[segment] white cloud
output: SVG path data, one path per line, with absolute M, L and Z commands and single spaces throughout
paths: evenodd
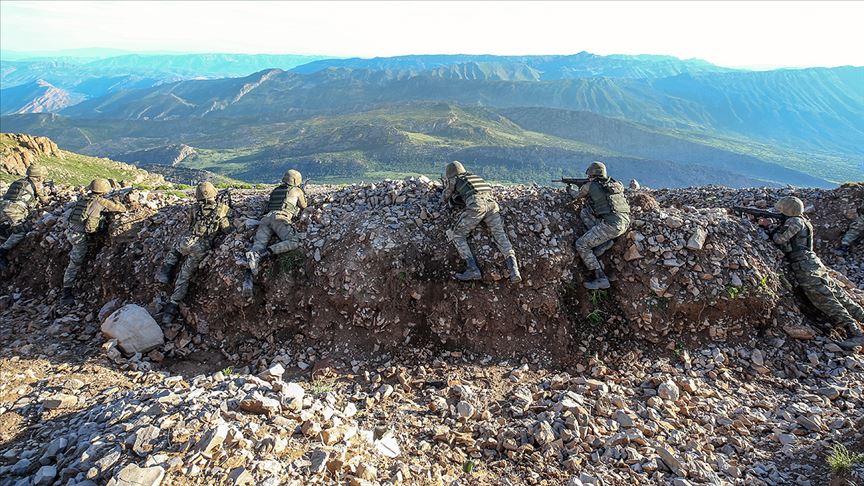
M 14 50 L 42 50 L 93 47 L 108 47 L 138 51 L 241 52 L 316 54 L 365 57 L 431 53 L 567 54 L 585 50 L 600 54 L 667 54 L 685 58 L 697 57 L 727 66 L 831 66 L 847 64 L 864 65 L 859 23 L 864 16 L 863 2 L 27 2 L 1 1 L 0 12 L 0 48 Z

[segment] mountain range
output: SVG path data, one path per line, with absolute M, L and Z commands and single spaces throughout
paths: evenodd
M 435 175 L 446 160 L 460 158 L 485 176 L 505 181 L 547 181 L 551 177 L 581 172 L 581 165 L 601 157 L 619 170 L 619 178 L 639 177 L 656 186 L 720 183 L 732 186 L 785 184 L 827 186 L 843 180 L 864 180 L 864 67 L 795 69 L 758 72 L 728 69 L 698 60 L 681 60 L 666 56 L 603 56 L 581 53 L 570 56 L 409 56 L 369 59 L 317 59 L 285 69 L 269 67 L 245 76 L 225 77 L 262 64 L 292 63 L 291 56 L 194 55 L 186 56 L 120 56 L 69 65 L 57 60 L 51 68 L 61 78 L 84 68 L 92 76 L 64 96 L 54 92 L 56 103 L 26 104 L 27 97 L 57 86 L 42 77 L 7 89 L 8 79 L 24 80 L 40 71 L 35 65 L 7 73 L 8 62 L 3 62 L 3 130 L 49 135 L 63 145 L 87 154 L 130 160 L 141 154 L 171 153 L 170 146 L 194 147 L 194 155 L 184 156 L 177 166 L 201 169 L 255 182 L 269 182 L 288 166 L 297 166 L 319 179 L 346 180 L 412 173 Z M 51 114 L 14 114 L 28 111 L 59 112 Z

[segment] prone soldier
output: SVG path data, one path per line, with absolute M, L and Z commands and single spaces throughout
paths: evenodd
M 126 212 L 126 206 L 102 196 L 110 191 L 111 187 L 108 181 L 102 178 L 96 178 L 88 186 L 89 193 L 79 198 L 73 207 L 67 219 L 66 238 L 72 246 L 69 255 L 69 261 L 64 273 L 63 282 L 63 292 L 61 304 L 66 305 L 73 305 L 75 302 L 73 289 L 76 278 L 89 249 L 94 242 L 94 237 L 104 226 L 105 214 L 110 213 Z
M 864 204 L 858 207 L 857 217 L 850 225 L 847 231 L 842 238 L 839 250 L 842 253 L 847 253 L 852 245 L 861 240 L 864 235 Z
M 482 222 L 486 224 L 499 250 L 506 258 L 510 281 L 515 284 L 522 280 L 514 250 L 505 231 L 499 206 L 492 193 L 491 186 L 480 177 L 467 171 L 460 162 L 454 161 L 446 165 L 442 201 L 453 207 L 461 210 L 458 221 L 452 230 L 447 231 L 448 237 L 454 244 L 459 254 L 466 262 L 466 270 L 455 275 L 456 279 L 463 281 L 480 280 L 482 275 L 467 240 L 471 232 Z
M 186 296 L 190 282 L 202 260 L 212 248 L 213 240 L 216 235 L 227 230 L 231 226 L 228 218 L 229 206 L 217 201 L 217 192 L 214 186 L 209 182 L 201 182 L 196 188 L 196 197 L 197 203 L 192 209 L 191 223 L 189 228 L 176 247 L 168 254 L 156 276 L 156 280 L 163 284 L 169 284 L 173 272 L 182 258 L 183 262 L 175 281 L 173 291 L 168 302 L 163 309 L 162 318 L 162 324 L 170 324 L 176 316 L 179 304 Z
M 242 290 L 245 296 L 252 297 L 254 283 L 253 279 L 259 272 L 261 262 L 269 257 L 294 250 L 300 247 L 300 242 L 292 223 L 293 218 L 303 209 L 307 207 L 307 203 L 304 189 L 302 185 L 302 176 L 299 171 L 292 169 L 283 174 L 282 183 L 271 192 L 266 208 L 266 213 L 261 220 L 255 234 L 252 248 L 246 254 L 248 269 L 245 273 Z M 269 245 L 274 234 L 278 237 L 279 242 Z
M 630 207 L 624 195 L 624 185 L 608 176 L 605 164 L 595 161 L 587 169 L 588 182 L 581 185 L 577 191 L 568 186 L 568 192 L 578 200 L 585 199 L 586 203 L 580 212 L 580 218 L 587 228 L 587 232 L 576 240 L 575 247 L 587 269 L 594 272 L 594 279 L 583 283 L 587 289 L 606 289 L 611 286 L 598 258 L 613 245 L 615 239 L 625 233 L 630 225 Z
M 804 204 L 798 197 L 783 197 L 775 204 L 775 208 L 787 217 L 778 229 L 773 232 L 772 239 L 785 254 L 791 269 L 799 285 L 811 303 L 838 325 L 843 325 L 847 328 L 848 340 L 840 343 L 841 347 L 848 348 L 864 344 L 864 335 L 860 326 L 864 319 L 864 309 L 851 299 L 842 288 L 829 274 L 827 269 L 813 250 L 814 231 L 812 225 L 804 216 Z
M 7 254 L 22 241 L 30 229 L 30 225 L 28 219 L 32 211 L 40 204 L 45 204 L 50 200 L 44 193 L 43 186 L 44 170 L 36 164 L 29 164 L 26 177 L 14 181 L 6 191 L 0 203 L 0 223 L 8 227 L 9 235 L 0 247 L 0 271 L 7 267 Z

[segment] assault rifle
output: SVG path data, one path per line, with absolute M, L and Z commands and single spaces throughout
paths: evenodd
M 773 219 L 777 220 L 781 222 L 785 221 L 788 217 L 781 213 L 769 210 L 765 210 L 756 208 L 740 206 L 733 206 L 733 211 L 740 214 L 748 214 L 760 218 L 764 218 Z
M 561 179 L 553 180 L 552 182 L 566 183 L 568 186 L 573 185 L 577 185 L 581 186 L 589 182 L 591 180 L 588 178 L 573 178 L 563 177 Z

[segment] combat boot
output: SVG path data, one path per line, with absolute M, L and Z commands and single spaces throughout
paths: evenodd
M 253 275 L 252 271 L 247 269 L 244 274 L 244 279 L 242 285 L 242 296 L 246 298 L 251 298 L 253 295 L 253 290 L 254 286 L 253 279 Z
M 506 264 L 510 275 L 510 283 L 518 283 L 522 281 L 522 278 L 519 270 L 518 263 L 515 256 L 508 256 L 506 260 Z
M 163 308 L 162 317 L 161 321 L 163 325 L 171 324 L 175 318 L 177 314 L 178 310 L 178 304 L 170 300 Z
M 467 267 L 465 271 L 457 274 L 455 276 L 456 279 L 462 281 L 468 281 L 481 280 L 482 276 L 481 272 L 474 257 L 470 257 L 465 260 Z
M 75 304 L 74 292 L 72 287 L 64 287 L 61 299 L 60 304 L 64 306 L 71 306 Z
M 246 253 L 247 265 L 253 276 L 257 276 L 260 270 L 260 264 L 266 257 L 270 255 L 269 249 L 265 249 L 260 252 L 250 250 Z
M 606 289 L 610 288 L 610 283 L 608 279 L 603 270 L 599 269 L 595 271 L 595 279 L 584 283 L 584 287 L 588 289 L 594 290 L 599 289 Z

